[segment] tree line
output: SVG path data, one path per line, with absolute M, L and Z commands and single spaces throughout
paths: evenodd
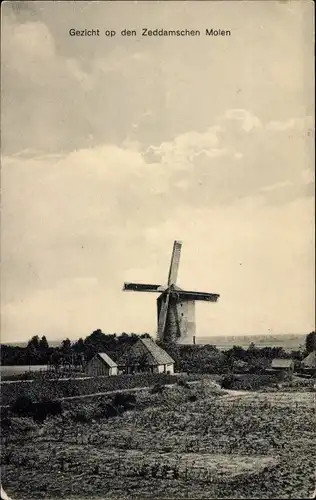
M 71 342 L 69 338 L 62 340 L 59 346 L 50 346 L 45 335 L 41 336 L 35 335 L 30 339 L 25 347 L 9 345 L 5 344 L 1 345 L 1 364 L 6 366 L 21 365 L 50 365 L 56 368 L 61 365 L 65 365 L 81 367 L 91 359 L 96 352 L 109 352 L 115 361 L 125 349 L 132 345 L 140 338 L 151 338 L 149 334 L 145 333 L 140 335 L 134 333 L 128 334 L 124 332 L 119 335 L 115 334 L 104 334 L 101 329 L 97 329 L 84 339 L 80 338 L 76 341 Z
M 138 335 L 134 333 L 128 334 L 124 332 L 120 335 L 103 333 L 101 329 L 97 329 L 85 338 L 81 338 L 73 342 L 68 338 L 64 339 L 58 347 L 49 346 L 46 336 L 33 336 L 25 347 L 2 345 L 1 350 L 1 365 L 49 365 L 56 370 L 62 366 L 66 366 L 83 369 L 86 363 L 98 352 L 107 352 L 114 361 L 118 361 L 122 354 L 140 338 L 152 338 L 148 333 Z M 251 343 L 247 349 L 240 346 L 233 346 L 230 350 L 222 351 L 211 345 L 181 345 L 169 343 L 156 342 L 166 350 L 175 361 L 175 371 L 210 373 L 228 372 L 234 369 L 241 370 L 247 364 L 249 370 L 256 373 L 264 370 L 273 358 L 291 358 L 299 362 L 307 355 L 316 349 L 316 334 L 314 330 L 306 336 L 305 346 L 288 352 L 281 347 L 266 347 L 260 348 Z

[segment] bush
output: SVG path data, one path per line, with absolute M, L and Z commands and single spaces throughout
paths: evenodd
M 116 393 L 112 399 L 111 405 L 116 411 L 116 413 L 122 413 L 125 411 L 134 409 L 136 405 L 136 399 L 135 395 L 131 394 L 121 393 Z M 109 406 L 107 410 L 108 416 L 113 416 L 112 413 L 113 413 L 110 407 Z
M 19 396 L 14 402 L 11 406 L 11 412 L 19 416 L 31 416 L 33 401 L 31 397 L 27 395 L 23 395 L 25 396 Z
M 49 415 L 54 416 L 60 415 L 62 412 L 62 406 L 60 401 L 54 401 L 45 400 L 38 402 L 32 404 L 31 413 L 35 422 L 43 423 Z
M 73 397 L 80 396 L 80 392 L 79 388 L 71 383 L 72 381 L 70 380 L 68 381 L 64 381 L 64 383 L 62 387 L 62 393 L 63 397 Z
M 151 391 L 150 389 L 151 394 L 163 394 L 161 393 L 165 390 L 165 386 L 163 384 L 157 383 L 152 387 Z
M 250 391 L 254 390 L 258 390 L 268 386 L 272 386 L 276 384 L 279 380 L 278 375 L 269 375 L 265 374 L 259 375 L 254 374 L 252 375 L 243 375 L 239 376 L 235 375 L 230 375 L 226 376 L 222 379 L 221 386 L 223 389 L 238 390 L 246 390 Z
M 197 396 L 195 394 L 191 394 L 188 396 L 188 400 L 191 402 L 193 402 L 197 401 Z
M 16 400 L 11 407 L 11 411 L 15 414 L 22 417 L 33 417 L 34 421 L 41 423 L 46 419 L 48 415 L 56 416 L 62 414 L 62 407 L 61 402 L 57 401 L 51 401 L 47 399 L 43 399 L 42 401 L 34 402 L 31 397 L 26 395 L 27 396 L 19 396 Z
M 75 412 L 71 413 L 71 418 L 72 418 L 74 422 L 81 423 L 87 423 L 91 421 L 92 419 L 92 415 L 89 409 L 82 407 L 84 408 L 77 409 Z
M 12 422 L 10 417 L 8 416 L 2 416 L 1 414 L 1 430 L 4 431 L 10 429 Z
M 237 379 L 234 375 L 229 375 L 227 376 L 226 376 L 222 379 L 221 386 L 224 389 L 233 389 L 233 387 Z
M 177 383 L 178 386 L 188 389 L 191 387 L 189 385 L 185 380 L 181 379 L 180 379 Z

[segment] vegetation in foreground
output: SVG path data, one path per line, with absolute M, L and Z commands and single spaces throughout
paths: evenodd
M 108 398 L 98 398 L 89 403 L 64 403 L 61 414 L 47 417 L 43 424 L 36 423 L 32 418 L 13 416 L 5 423 L 3 431 L 2 476 L 4 485 L 15 500 L 35 498 L 90 498 L 94 495 L 104 498 L 128 499 L 135 496 L 147 498 L 308 498 L 314 488 L 314 465 L 316 460 L 315 431 L 315 396 L 312 392 L 272 393 L 248 393 L 246 397 L 228 395 L 206 380 L 193 384 L 180 383 L 171 388 L 153 386 L 152 390 L 140 392 L 130 396 L 115 395 Z M 109 414 L 109 407 L 116 408 L 116 413 Z

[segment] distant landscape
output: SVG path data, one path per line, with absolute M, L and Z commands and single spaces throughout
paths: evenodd
M 299 348 L 300 345 L 304 345 L 306 335 L 302 334 L 280 334 L 278 335 L 257 335 L 235 336 L 224 336 L 202 337 L 197 337 L 197 344 L 210 344 L 214 345 L 219 349 L 226 350 L 231 349 L 234 345 L 243 347 L 244 348 L 248 347 L 252 342 L 258 347 L 282 347 L 284 350 L 289 351 L 293 349 Z
M 299 348 L 300 345 L 304 345 L 306 334 L 289 334 L 267 335 L 255 335 L 225 336 L 201 336 L 196 338 L 196 343 L 202 345 L 208 344 L 216 346 L 218 349 L 225 350 L 231 349 L 234 345 L 246 348 L 253 342 L 258 347 L 282 347 L 285 351 L 290 351 L 293 349 Z M 25 347 L 27 346 L 27 342 L 5 342 L 6 345 Z M 51 347 L 56 347 L 61 345 L 63 339 L 57 340 L 48 340 L 48 342 Z

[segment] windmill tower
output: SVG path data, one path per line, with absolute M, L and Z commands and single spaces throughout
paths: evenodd
M 175 342 L 181 344 L 192 344 L 195 340 L 196 325 L 195 324 L 195 300 L 215 302 L 219 299 L 219 294 L 191 291 L 183 290 L 176 285 L 182 244 L 179 240 L 174 242 L 169 272 L 167 286 L 147 284 L 129 283 L 124 283 L 123 291 L 152 292 L 161 293 L 157 300 L 157 324 L 158 322 L 157 335 L 158 339 L 165 342 Z

